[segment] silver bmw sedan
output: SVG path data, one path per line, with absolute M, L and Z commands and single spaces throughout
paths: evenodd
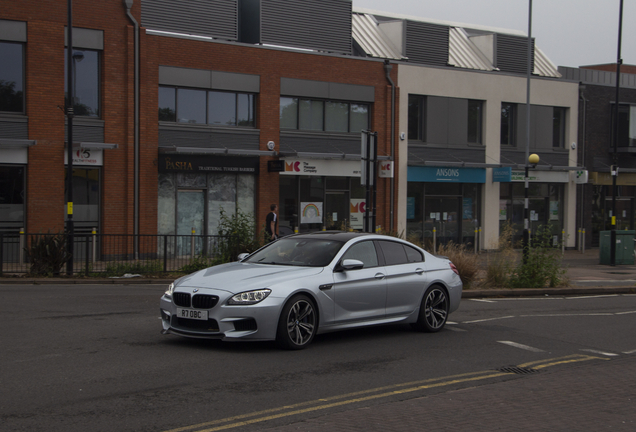
M 275 340 L 279 347 L 287 349 L 303 349 L 320 333 L 365 326 L 409 322 L 417 331 L 438 332 L 444 327 L 449 313 L 458 309 L 462 293 L 462 284 L 456 268 L 447 258 L 434 256 L 406 241 L 392 237 L 374 234 L 327 231 L 287 236 L 269 244 L 249 255 L 241 255 L 239 261 L 211 267 L 180 278 L 170 285 L 160 301 L 163 332 L 193 338 L 216 338 L 226 340 Z

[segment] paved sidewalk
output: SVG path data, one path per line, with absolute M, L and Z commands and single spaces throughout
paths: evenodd
M 636 355 L 608 361 L 596 361 L 576 366 L 570 366 L 519 377 L 513 380 L 473 386 L 469 388 L 324 415 L 274 428 L 260 428 L 257 430 L 287 432 L 298 431 L 309 432 L 390 431 L 469 431 L 473 432 L 512 431 L 597 431 L 604 430 L 632 432 L 636 429 Z

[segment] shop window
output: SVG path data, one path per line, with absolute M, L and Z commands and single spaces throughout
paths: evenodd
M 502 103 L 501 108 L 501 118 L 500 141 L 500 145 L 515 146 L 516 144 L 516 112 L 517 114 L 516 104 L 508 103 Z
M 94 117 L 100 117 L 100 58 L 99 51 L 93 50 L 82 50 L 74 49 L 72 60 L 73 82 L 73 107 L 75 116 Z M 68 88 L 67 67 L 65 67 L 65 102 L 68 107 Z M 68 49 L 65 49 L 65 66 L 67 61 Z
M 482 144 L 482 123 L 483 101 L 475 100 L 468 100 L 468 107 L 467 130 L 467 140 L 469 143 Z
M 565 118 L 566 108 L 554 107 L 553 110 L 553 148 L 558 148 L 560 149 L 565 148 Z
M 25 169 L 23 166 L 0 166 L 0 229 L 11 227 L 17 229 L 24 225 Z
M 617 147 L 636 147 L 636 106 L 624 105 L 619 105 L 619 113 L 618 136 Z M 612 110 L 612 146 L 613 144 L 613 138 L 615 134 L 615 126 L 613 120 L 615 116 L 615 109 L 613 105 Z
M 413 95 L 409 95 L 408 100 L 408 140 L 415 140 L 426 141 L 426 100 L 425 96 Z
M 158 90 L 158 120 L 161 121 L 194 124 L 207 124 L 215 126 L 246 127 L 255 127 L 255 98 L 253 94 L 231 92 L 211 91 L 200 89 L 179 88 L 160 86 Z
M 0 42 L 0 72 L 0 112 L 24 113 L 24 44 L 20 43 L 6 42 Z
M 99 221 L 99 203 L 100 199 L 99 182 L 99 168 L 73 168 L 73 177 L 72 181 L 73 193 L 73 218 L 76 223 L 76 229 L 88 229 L 98 227 Z M 67 186 L 66 177 L 67 173 L 65 169 L 65 200 L 68 201 L 66 186 Z
M 358 133 L 362 130 L 367 130 L 369 126 L 369 105 L 338 101 L 328 101 L 282 97 L 280 97 L 280 129 L 293 129 L 302 130 L 353 133 Z

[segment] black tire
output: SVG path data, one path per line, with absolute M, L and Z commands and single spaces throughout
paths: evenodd
M 305 295 L 300 294 L 291 298 L 285 305 L 282 310 L 278 325 L 276 343 L 280 348 L 292 350 L 297 350 L 305 348 L 313 339 L 316 333 L 318 326 L 318 322 L 316 310 L 312 301 Z
M 435 285 L 428 288 L 422 300 L 419 313 L 418 321 L 412 325 L 416 330 L 431 333 L 440 331 L 444 326 L 447 320 L 449 307 L 449 301 L 447 292 L 440 286 Z

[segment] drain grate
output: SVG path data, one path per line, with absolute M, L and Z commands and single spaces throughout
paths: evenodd
M 530 368 L 526 368 L 515 366 L 507 366 L 497 369 L 497 370 L 501 372 L 518 374 L 523 375 L 541 372 L 539 370 Z

